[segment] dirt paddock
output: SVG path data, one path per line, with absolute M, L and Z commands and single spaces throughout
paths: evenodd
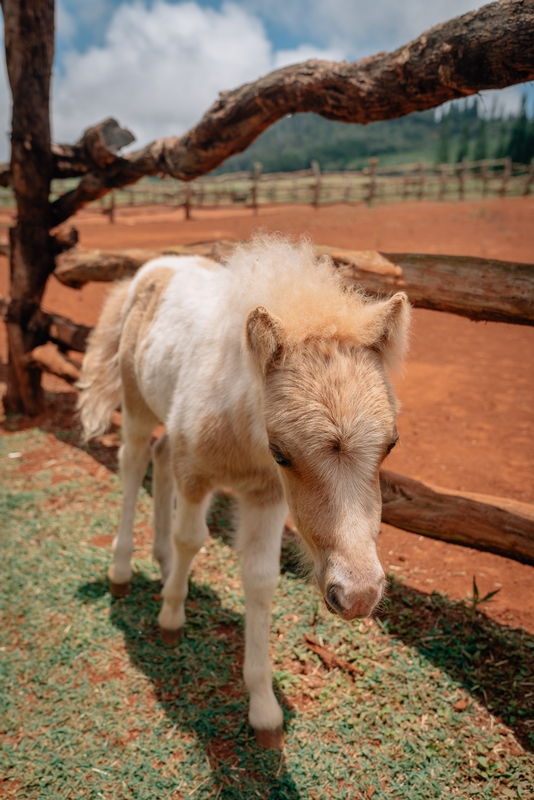
M 490 323 L 476 323 L 448 314 L 418 310 L 414 314 L 411 354 L 404 374 L 395 380 L 403 411 L 399 418 L 400 443 L 388 459 L 387 468 L 448 488 L 498 495 L 534 503 L 534 460 L 532 438 L 534 415 L 534 328 Z M 534 197 L 461 203 L 409 203 L 369 208 L 362 206 L 332 206 L 317 210 L 299 206 L 261 208 L 258 217 L 243 209 L 193 212 L 193 220 L 184 221 L 182 210 L 157 207 L 119 209 L 114 226 L 96 210 L 83 211 L 75 220 L 82 246 L 99 248 L 156 247 L 206 240 L 247 238 L 254 229 L 306 235 L 316 243 L 349 248 L 471 255 L 534 263 Z M 474 576 L 481 594 L 500 588 L 498 595 L 484 607 L 485 613 L 501 623 L 534 632 L 534 569 L 494 555 L 429 540 L 385 525 L 379 538 L 381 555 L 386 568 L 409 585 L 425 592 L 439 591 L 456 600 L 470 596 Z M 42 305 L 84 324 L 94 325 L 108 285 L 90 284 L 80 291 L 70 290 L 51 279 Z M 44 376 L 51 407 L 45 416 L 32 422 L 51 431 L 61 415 L 61 425 L 72 425 L 72 389 L 58 379 Z M 0 257 L 0 297 L 7 294 L 7 261 Z M 10 222 L 10 213 L 0 210 L 0 237 Z M 5 330 L 0 328 L 0 359 L 6 360 Z M 11 425 L 2 424 L 0 435 L 9 435 Z

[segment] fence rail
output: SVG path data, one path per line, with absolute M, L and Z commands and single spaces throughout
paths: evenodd
M 168 180 L 146 180 L 120 190 L 115 190 L 107 197 L 92 205 L 109 215 L 112 222 L 116 206 L 131 206 L 157 204 L 184 208 L 187 219 L 193 209 L 238 206 L 249 207 L 256 214 L 260 205 L 283 204 L 309 204 L 315 207 L 337 203 L 382 203 L 421 200 L 435 201 L 464 200 L 493 196 L 507 197 L 530 195 L 534 186 L 534 160 L 528 165 L 513 163 L 509 158 L 436 165 L 426 165 L 421 163 L 392 166 L 380 166 L 378 159 L 373 158 L 367 167 L 358 171 L 321 171 L 319 164 L 313 161 L 311 169 L 281 173 L 263 173 L 261 164 L 256 164 L 254 170 L 202 177 L 190 183 Z M 74 187 L 75 180 L 54 180 L 52 187 L 52 200 Z M 14 203 L 12 190 L 0 187 L 0 205 L 10 205 Z

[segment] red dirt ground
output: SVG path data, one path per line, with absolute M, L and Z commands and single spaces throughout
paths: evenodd
M 400 443 L 388 459 L 388 468 L 444 487 L 497 495 L 534 503 L 532 435 L 534 416 L 534 328 L 492 323 L 476 323 L 452 315 L 415 310 L 411 352 L 404 375 L 395 381 L 403 407 L 399 419 Z M 97 211 L 84 211 L 74 220 L 83 246 L 100 248 L 155 247 L 206 240 L 247 238 L 257 228 L 306 235 L 316 243 L 356 249 L 459 254 L 534 262 L 534 197 L 461 203 L 409 203 L 368 208 L 364 206 L 332 206 L 316 210 L 303 206 L 266 207 L 255 217 L 245 209 L 194 212 L 194 219 L 185 223 L 182 210 L 157 207 L 119 210 L 114 226 Z M 427 539 L 386 526 L 379 538 L 381 556 L 387 568 L 416 589 L 446 593 L 455 600 L 470 596 L 474 575 L 481 595 L 499 587 L 500 593 L 484 608 L 487 615 L 504 624 L 522 627 L 534 634 L 534 568 L 492 555 Z M 86 324 L 95 324 L 107 285 L 91 284 L 76 292 L 50 280 L 43 306 Z M 63 382 L 46 375 L 46 389 L 57 392 L 72 391 Z M 7 294 L 7 261 L 0 258 L 0 297 Z M 0 328 L 0 359 L 6 359 L 5 332 Z M 9 214 L 0 212 L 0 234 L 9 224 Z M 71 424 L 68 412 L 61 424 Z

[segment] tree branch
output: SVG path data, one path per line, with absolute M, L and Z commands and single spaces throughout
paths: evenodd
M 122 128 L 114 118 L 109 118 L 86 130 L 79 141 L 75 145 L 61 144 L 52 144 L 51 149 L 53 160 L 53 178 L 59 178 L 80 177 L 92 171 L 105 169 L 119 158 L 118 151 L 135 140 L 134 136 L 128 129 Z M 12 178 L 10 164 L 4 162 L 0 167 L 0 186 L 10 186 Z
M 65 350 L 71 350 L 84 353 L 86 349 L 87 340 L 92 328 L 74 322 L 58 314 L 49 314 L 39 309 L 32 321 L 32 328 L 46 344 L 47 338 Z M 0 317 L 6 318 L 9 311 L 9 302 L 6 298 L 0 297 Z
M 501 0 L 439 25 L 390 54 L 378 54 L 355 63 L 311 61 L 277 70 L 258 80 L 232 91 L 223 92 L 197 125 L 182 137 L 161 138 L 143 148 L 83 177 L 78 187 L 55 202 L 53 210 L 56 224 L 66 219 L 88 203 L 101 197 L 111 189 L 133 183 L 146 175 L 167 174 L 182 180 L 191 180 L 213 170 L 231 155 L 241 152 L 268 127 L 287 114 L 314 112 L 329 119 L 360 124 L 400 117 L 412 112 L 436 107 L 447 101 L 471 95 L 481 90 L 501 88 L 534 79 L 534 52 L 532 45 L 534 26 L 534 4 L 529 0 Z

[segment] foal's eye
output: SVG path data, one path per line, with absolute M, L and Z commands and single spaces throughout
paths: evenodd
M 276 463 L 283 467 L 291 467 L 291 462 L 282 452 L 276 445 L 270 444 L 269 447 Z
M 399 436 L 397 435 L 394 440 L 391 441 L 387 448 L 386 454 L 388 455 L 390 453 L 397 443 L 399 438 Z

